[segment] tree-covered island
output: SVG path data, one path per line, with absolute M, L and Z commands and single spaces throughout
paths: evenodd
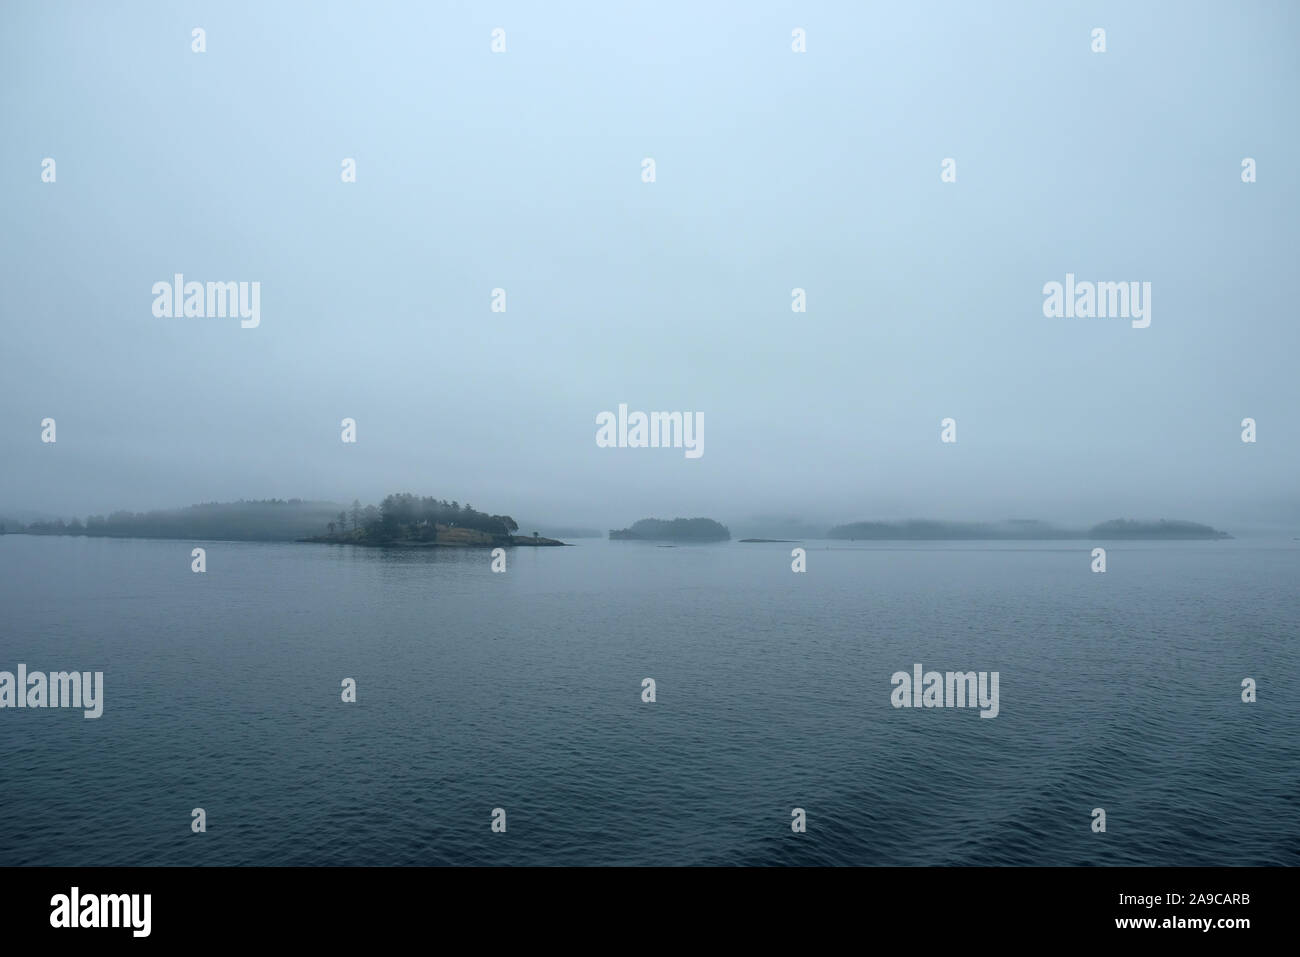
M 302 541 L 377 546 L 403 546 L 493 547 L 514 545 L 533 546 L 561 546 L 567 543 L 537 535 L 515 535 L 519 525 L 509 516 L 480 512 L 470 504 L 400 493 L 387 495 L 376 510 L 373 506 L 363 509 L 355 500 L 350 510 L 342 511 L 326 527 L 325 534 L 308 537 Z

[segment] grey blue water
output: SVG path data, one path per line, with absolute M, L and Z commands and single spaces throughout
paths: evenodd
M 581 540 L 572 548 L 514 548 L 501 575 L 483 550 L 378 550 L 351 546 L 67 538 L 0 536 L 0 669 L 103 671 L 104 712 L 97 720 L 70 709 L 0 709 L 0 865 L 383 864 L 546 864 L 1159 865 L 1300 863 L 1299 542 L 1288 536 L 1215 542 L 1110 543 L 1106 574 L 1090 572 L 1089 543 L 807 543 L 807 573 L 791 572 L 790 544 L 655 545 Z M 983 720 L 975 708 L 893 708 L 891 675 L 924 669 L 999 672 L 999 715 Z M 207 548 L 207 573 L 191 572 L 191 547 Z M 191 809 L 206 811 L 207 832 L 191 832 Z M 357 702 L 341 701 L 342 679 L 356 679 Z M 791 831 L 794 807 L 806 811 L 807 833 Z M 1093 808 L 1106 809 L 1106 833 L 1091 830 Z M 1258 701 L 1242 702 L 1241 682 L 1257 681 Z M 643 678 L 656 680 L 656 701 L 642 702 Z M 506 809 L 506 833 L 490 828 L 496 807 Z

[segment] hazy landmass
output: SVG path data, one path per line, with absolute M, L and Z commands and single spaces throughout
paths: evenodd
M 670 521 L 655 519 L 643 519 L 635 523 L 629 528 L 621 530 L 609 530 L 609 540 L 677 541 L 694 542 L 728 541 L 731 537 L 728 528 L 713 520 L 706 518 L 694 518 L 688 519 L 676 518 Z
M 1051 540 L 1071 539 L 1190 540 L 1225 539 L 1233 536 L 1206 525 L 1182 520 L 1147 520 L 1113 519 L 1082 530 L 1056 526 L 1037 520 L 1010 520 L 998 523 L 971 523 L 925 520 L 912 520 L 897 522 L 879 522 L 863 521 L 832 527 L 825 536 L 832 539 L 865 540 Z
M 515 536 L 518 526 L 512 517 L 481 512 L 471 505 L 405 493 L 386 496 L 379 506 L 363 505 L 355 499 L 350 507 L 338 503 L 277 499 L 198 504 L 184 508 L 136 513 L 120 511 L 104 516 L 33 521 L 26 524 L 0 520 L 0 533 L 245 541 L 315 541 L 369 545 L 396 544 L 463 545 L 564 544 L 539 535 Z
M 0 517 L 0 533 L 245 541 L 309 541 L 368 545 L 399 544 L 486 545 L 563 543 L 556 539 L 600 537 L 602 533 L 588 528 L 543 525 L 518 535 L 519 527 L 513 517 L 479 511 L 473 505 L 404 493 L 386 496 L 378 506 L 292 499 L 243 500 L 137 513 L 122 511 L 73 519 L 42 519 L 24 523 Z M 918 519 L 898 521 L 858 521 L 826 529 L 793 518 L 782 518 L 765 527 L 752 518 L 745 526 L 751 530 L 741 541 L 798 541 L 807 539 L 948 541 L 967 540 L 1208 540 L 1232 538 L 1228 533 L 1192 521 L 1114 519 L 1087 527 L 1070 527 L 1028 518 L 996 522 L 964 522 Z M 731 540 L 729 527 L 709 518 L 642 519 L 629 528 L 609 531 L 610 540 L 711 542 Z
M 83 521 L 77 518 L 32 521 L 25 523 L 6 521 L 0 524 L 5 532 L 38 535 L 83 535 L 87 536 L 246 541 L 289 541 L 320 532 L 346 506 L 336 503 L 294 499 L 275 499 L 198 504 L 182 508 L 143 512 L 117 511 L 106 515 L 90 515 Z
M 1094 525 L 1089 533 L 1089 537 L 1104 539 L 1231 539 L 1232 535 L 1205 525 L 1187 521 L 1178 520 L 1138 521 L 1126 519 L 1114 519 Z

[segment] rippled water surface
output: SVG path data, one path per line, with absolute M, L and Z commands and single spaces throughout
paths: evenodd
M 0 709 L 0 864 L 1300 864 L 1299 542 L 1284 538 L 1220 542 L 1111 544 L 1106 575 L 1091 573 L 1084 543 L 808 543 L 808 573 L 791 573 L 790 544 L 726 544 L 670 548 L 587 540 L 567 549 L 513 549 L 506 574 L 492 574 L 487 551 L 386 551 L 340 546 L 0 536 L 0 669 L 104 671 L 105 711 L 97 721 L 72 710 Z M 1000 713 L 890 707 L 891 675 L 918 662 L 928 670 L 999 671 Z M 190 548 L 207 547 L 207 574 L 190 572 Z M 791 808 L 807 809 L 808 833 L 791 833 Z M 340 702 L 342 678 L 356 678 L 358 703 Z M 208 833 L 190 833 L 192 808 L 206 809 Z M 491 833 L 492 808 L 507 809 L 507 833 Z M 1241 702 L 1242 678 L 1258 681 L 1259 701 Z M 1094 807 L 1107 810 L 1107 833 L 1090 831 Z M 656 679 L 657 702 L 641 702 L 642 678 Z

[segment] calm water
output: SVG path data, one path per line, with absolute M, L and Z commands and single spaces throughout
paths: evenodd
M 491 574 L 486 551 L 381 551 L 340 546 L 0 537 L 0 670 L 103 670 L 105 714 L 88 721 L 77 710 L 0 710 L 0 864 L 1300 864 L 1299 543 L 1289 537 L 1224 542 L 1111 544 L 1106 575 L 1091 574 L 1085 543 L 808 544 L 808 573 L 790 572 L 790 544 L 728 544 L 670 548 L 586 540 L 569 549 L 514 549 L 505 574 Z M 1000 671 L 1000 716 L 981 720 L 977 710 L 891 708 L 889 676 L 918 662 L 928 669 Z M 190 573 L 194 544 L 207 546 L 208 573 Z M 342 678 L 357 679 L 358 703 L 340 702 Z M 208 833 L 190 833 L 192 808 L 207 810 Z M 492 808 L 507 809 L 507 834 L 490 832 Z M 1092 808 L 1107 809 L 1107 834 L 1090 832 Z M 792 834 L 790 812 L 805 807 L 809 832 Z M 1258 703 L 1241 703 L 1240 681 L 1258 681 Z M 641 678 L 657 680 L 657 703 L 641 703 Z

